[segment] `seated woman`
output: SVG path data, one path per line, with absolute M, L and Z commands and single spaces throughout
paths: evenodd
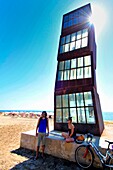
M 75 131 L 75 127 L 72 123 L 72 117 L 69 117 L 67 121 L 68 121 L 68 133 L 62 132 L 62 135 L 65 139 L 66 137 L 66 142 L 74 142 L 76 135 Z

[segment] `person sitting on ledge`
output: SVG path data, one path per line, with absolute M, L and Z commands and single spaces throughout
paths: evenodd
M 38 121 L 36 128 L 36 136 L 38 136 L 38 140 L 36 154 L 36 158 L 34 159 L 38 159 L 38 155 L 40 146 L 41 143 L 42 145 L 42 157 L 44 157 L 45 143 L 45 137 L 49 135 L 49 124 L 47 116 L 47 112 L 45 111 L 43 111 L 41 116 Z M 46 128 L 48 132 L 46 136 Z
M 72 123 L 72 117 L 69 117 L 67 121 L 68 121 L 68 133 L 64 132 L 62 132 L 62 136 L 67 140 L 65 141 L 69 143 L 70 142 L 74 142 L 75 140 L 76 135 L 75 131 L 75 127 Z

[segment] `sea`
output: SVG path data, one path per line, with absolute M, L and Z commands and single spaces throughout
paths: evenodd
M 34 113 L 39 114 L 37 113 L 41 114 L 42 111 L 40 110 L 0 110 L 0 112 L 22 112 L 20 113 L 25 112 L 30 113 Z M 102 112 L 104 122 L 105 121 L 113 121 L 113 112 Z M 54 115 L 54 111 L 47 111 L 48 115 Z

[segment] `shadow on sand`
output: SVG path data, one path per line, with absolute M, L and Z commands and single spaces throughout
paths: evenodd
M 77 166 L 76 163 L 68 161 L 63 159 L 57 158 L 53 156 L 47 154 L 46 153 L 44 158 L 41 157 L 41 153 L 40 152 L 38 160 L 34 160 L 36 153 L 35 151 L 30 151 L 32 150 L 22 148 L 18 148 L 18 149 L 11 151 L 11 153 L 26 157 L 27 158 L 29 159 L 23 162 L 18 164 L 10 169 L 11 170 L 83 170 Z M 92 170 L 95 169 L 94 167 Z

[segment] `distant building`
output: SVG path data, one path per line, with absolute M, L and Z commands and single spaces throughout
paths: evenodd
M 99 96 L 97 92 L 96 79 L 96 50 L 95 35 L 94 28 L 93 24 L 90 24 L 89 19 L 91 15 L 91 8 L 89 4 L 68 13 L 63 16 L 62 27 L 60 39 L 57 59 L 58 61 L 56 77 L 54 97 L 54 114 L 55 112 L 54 121 L 54 130 L 67 131 L 67 120 L 68 116 L 71 116 L 75 125 L 76 129 L 78 133 L 85 133 L 89 132 L 94 134 L 100 136 L 103 131 L 104 127 Z

